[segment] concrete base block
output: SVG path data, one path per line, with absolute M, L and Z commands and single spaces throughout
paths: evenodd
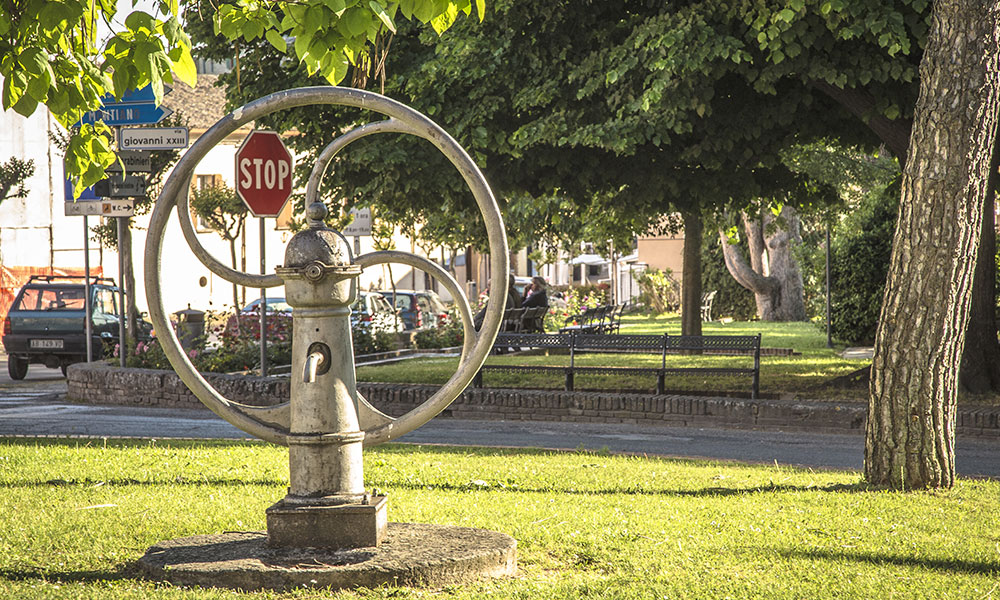
M 306 588 L 333 589 L 362 587 L 373 588 L 383 585 L 441 587 L 491 577 L 507 577 L 516 575 L 516 541 L 508 535 L 488 530 L 431 524 L 389 523 L 384 543 L 379 547 L 334 550 L 327 548 L 286 548 L 269 546 L 265 532 L 239 532 L 183 538 L 161 542 L 150 548 L 137 564 L 143 576 L 180 585 L 232 588 L 247 591 L 264 589 L 285 590 Z
M 270 546 L 280 547 L 350 548 L 378 547 L 385 537 L 387 528 L 387 498 L 383 496 L 373 497 L 366 503 L 355 503 L 331 506 L 304 506 L 287 504 L 283 499 L 266 510 L 267 541 Z

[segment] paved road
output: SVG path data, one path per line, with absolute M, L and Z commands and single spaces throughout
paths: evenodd
M 863 437 L 859 434 L 827 434 L 807 432 L 769 432 L 723 429 L 649 427 L 601 424 L 484 421 L 449 419 L 436 419 L 399 440 L 407 443 L 481 446 L 603 450 L 626 453 L 786 464 L 820 468 L 861 469 L 863 457 Z M 0 436 L 85 436 L 177 438 L 246 438 L 245 434 L 206 410 L 95 406 L 71 404 L 64 401 L 65 381 L 56 370 L 38 369 L 31 380 L 11 383 L 0 359 Z M 957 464 L 959 473 L 965 476 L 1000 478 L 1000 442 L 970 438 L 959 438 Z

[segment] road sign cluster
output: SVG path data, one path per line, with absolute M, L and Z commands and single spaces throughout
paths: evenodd
M 151 158 L 148 150 L 165 150 L 187 148 L 189 141 L 188 128 L 178 127 L 163 128 L 151 127 L 120 127 L 127 125 L 155 125 L 171 114 L 171 109 L 156 105 L 151 85 L 126 92 L 120 100 L 108 95 L 102 97 L 102 109 L 85 114 L 76 125 L 103 121 L 106 125 L 118 127 L 118 154 L 121 164 L 117 162 L 107 169 L 108 177 L 84 191 L 78 199 L 74 199 L 72 186 L 67 179 L 65 215 L 132 216 L 134 202 L 131 198 L 146 194 L 146 178 L 134 174 L 151 172 Z M 164 86 L 164 96 L 172 90 L 169 86 Z

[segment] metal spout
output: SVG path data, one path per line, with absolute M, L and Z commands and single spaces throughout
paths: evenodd
M 320 365 L 323 363 L 324 359 L 323 353 L 317 351 L 309 354 L 306 359 L 304 368 L 303 381 L 306 383 L 313 383 L 316 379 Z

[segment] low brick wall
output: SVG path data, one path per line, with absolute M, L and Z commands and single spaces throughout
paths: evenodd
M 611 392 L 578 392 L 484 388 L 469 388 L 446 409 L 441 416 L 465 419 L 560 421 L 649 425 L 759 428 L 766 429 L 806 429 L 832 432 L 863 431 L 867 408 L 863 403 L 809 402 L 670 395 L 626 394 Z M 68 374 L 68 399 L 84 403 L 192 408 L 204 407 L 172 371 L 140 369 L 121 369 L 100 364 L 70 366 Z M 288 401 L 290 380 L 284 378 L 266 378 L 210 374 L 205 377 L 224 396 L 244 404 L 266 406 Z M 358 389 L 372 404 L 388 415 L 398 416 L 421 404 L 437 390 L 437 386 L 375 383 L 358 383 Z M 958 431 L 964 435 L 1000 437 L 1000 410 L 991 407 L 959 410 Z

